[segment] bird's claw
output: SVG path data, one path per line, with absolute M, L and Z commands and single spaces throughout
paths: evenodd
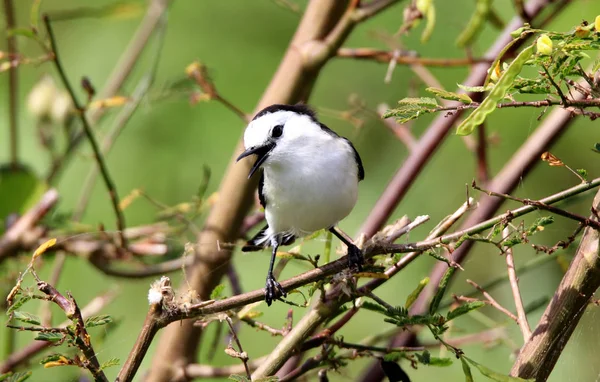
M 359 273 L 363 270 L 362 266 L 364 263 L 364 257 L 361 250 L 357 247 L 354 245 L 350 245 L 352 246 L 348 246 L 348 265 L 351 270 L 352 270 L 356 269 Z
M 266 277 L 265 292 L 265 301 L 269 307 L 273 301 L 282 297 L 286 297 L 287 295 L 281 284 L 277 282 L 272 274 L 271 274 Z

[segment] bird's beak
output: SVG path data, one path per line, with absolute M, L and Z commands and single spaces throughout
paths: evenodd
M 248 156 L 255 154 L 258 156 L 256 161 L 250 170 L 248 177 L 249 179 L 267 158 L 269 154 L 275 146 L 275 143 L 269 142 L 264 145 L 251 147 L 242 153 L 236 160 L 236 162 Z

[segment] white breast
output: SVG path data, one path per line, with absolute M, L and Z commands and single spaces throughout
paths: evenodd
M 267 201 L 266 218 L 272 233 L 290 232 L 297 236 L 303 236 L 318 230 L 328 228 L 336 224 L 350 213 L 356 203 L 358 191 L 357 167 L 351 147 L 345 140 L 323 134 L 316 140 L 310 140 L 311 144 L 307 142 L 298 142 L 289 149 L 274 150 L 264 167 L 265 178 L 263 191 Z

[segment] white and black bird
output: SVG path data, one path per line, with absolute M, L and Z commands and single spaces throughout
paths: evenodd
M 273 268 L 278 246 L 292 244 L 295 239 L 322 229 L 328 229 L 348 247 L 348 260 L 350 268 L 361 270 L 364 261 L 361 251 L 336 230 L 335 225 L 347 216 L 356 204 L 358 193 L 358 182 L 364 178 L 364 171 L 360 156 L 350 141 L 336 133 L 318 121 L 313 110 L 303 104 L 291 105 L 274 104 L 264 109 L 257 114 L 246 128 L 244 136 L 245 151 L 238 157 L 238 161 L 250 155 L 256 155 L 256 160 L 249 173 L 249 178 L 262 167 L 259 184 L 259 199 L 265 210 L 265 216 L 268 224 L 241 249 L 245 251 L 254 251 L 271 245 L 272 251 L 265 289 L 265 299 L 268 305 L 286 293 L 273 276 Z

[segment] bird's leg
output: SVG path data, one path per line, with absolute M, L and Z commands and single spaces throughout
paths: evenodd
M 364 258 L 361 250 L 355 245 L 344 237 L 335 227 L 332 227 L 328 230 L 332 233 L 344 243 L 348 248 L 348 252 L 347 250 L 349 268 L 354 269 L 355 267 L 358 271 L 362 271 L 362 266 L 364 263 Z
M 265 301 L 269 307 L 273 301 L 281 297 L 286 297 L 286 293 L 280 284 L 276 281 L 274 276 L 273 271 L 277 250 L 281 242 L 281 235 L 277 235 L 271 238 L 272 252 L 269 268 L 268 274 L 266 279 L 265 290 Z

